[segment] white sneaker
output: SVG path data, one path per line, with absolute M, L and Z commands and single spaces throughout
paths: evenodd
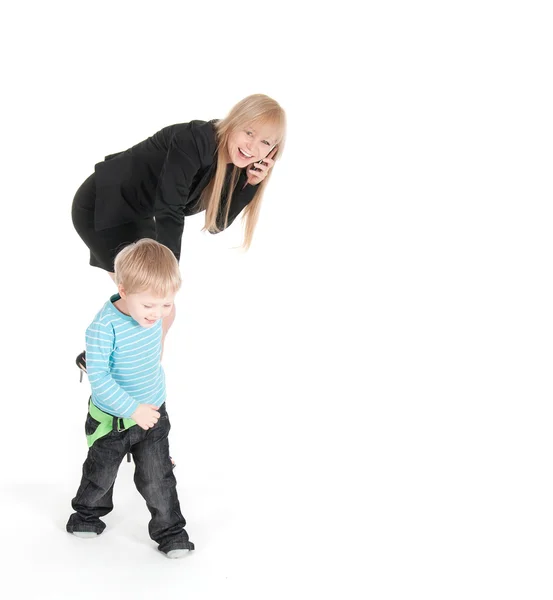
M 90 538 L 97 537 L 98 534 L 95 532 L 77 531 L 72 532 L 76 537 L 83 538 Z
M 167 558 L 174 559 L 176 559 L 181 558 L 187 554 L 188 554 L 189 550 L 185 549 L 174 549 L 165 553 Z

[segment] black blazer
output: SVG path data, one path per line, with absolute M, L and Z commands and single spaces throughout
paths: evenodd
M 106 156 L 105 160 L 95 165 L 96 198 L 95 211 L 95 230 L 101 230 L 149 217 L 155 217 L 157 240 L 171 249 L 175 255 L 179 259 L 185 217 L 200 212 L 199 200 L 201 193 L 214 175 L 216 166 L 216 135 L 213 121 L 196 121 L 166 127 L 149 138 L 125 151 Z M 247 184 L 246 170 L 242 169 L 233 193 L 228 222 L 229 226 L 238 215 L 253 199 L 257 187 Z M 233 165 L 229 164 L 227 168 L 227 178 L 218 218 L 218 226 L 222 230 L 224 212 L 228 195 L 228 186 Z

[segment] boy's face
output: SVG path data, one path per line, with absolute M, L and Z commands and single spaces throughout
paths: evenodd
M 169 295 L 165 298 L 161 298 L 148 291 L 137 293 L 127 294 L 122 286 L 119 286 L 119 292 L 121 297 L 125 302 L 126 312 L 141 326 L 147 328 L 152 327 L 158 320 L 167 316 L 171 313 L 173 306 L 175 294 Z

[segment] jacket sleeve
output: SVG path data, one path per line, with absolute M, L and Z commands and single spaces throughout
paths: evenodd
M 115 338 L 112 326 L 95 320 L 86 331 L 86 360 L 87 372 L 92 391 L 93 401 L 103 411 L 118 417 L 130 418 L 139 405 L 113 378 L 109 367 L 110 357 L 113 351 Z
M 257 186 L 246 184 L 244 188 L 244 181 L 239 180 L 235 188 L 232 198 L 228 218 L 227 229 L 234 221 L 242 211 L 253 199 L 257 190 Z M 224 228 L 224 207 L 222 202 L 217 219 L 217 224 L 221 232 Z M 220 233 L 218 232 L 210 232 L 213 233 Z
M 194 136 L 190 127 L 174 132 L 169 144 L 169 148 L 162 169 L 155 199 L 155 217 L 157 237 L 157 241 L 171 249 L 177 259 L 180 259 L 181 242 L 184 224 L 184 213 L 190 192 L 190 187 L 194 177 L 201 167 L 201 159 Z

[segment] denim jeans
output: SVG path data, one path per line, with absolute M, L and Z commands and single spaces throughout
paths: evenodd
M 195 549 L 185 530 L 186 521 L 181 513 L 176 488 L 176 481 L 169 453 L 168 435 L 171 427 L 165 404 L 159 408 L 160 419 L 154 427 L 145 431 L 137 425 L 121 432 L 113 431 L 97 440 L 89 449 L 88 455 L 83 467 L 82 479 L 76 495 L 72 502 L 72 507 L 76 512 L 71 515 L 66 527 L 68 532 L 94 532 L 101 535 L 106 525 L 100 518 L 113 510 L 113 489 L 119 466 L 128 451 L 132 454 L 135 464 L 134 480 L 138 490 L 145 500 L 151 515 L 149 526 L 150 537 L 158 543 L 158 549 L 164 553 L 174 549 Z M 88 414 L 85 428 L 88 435 L 98 423 Z

